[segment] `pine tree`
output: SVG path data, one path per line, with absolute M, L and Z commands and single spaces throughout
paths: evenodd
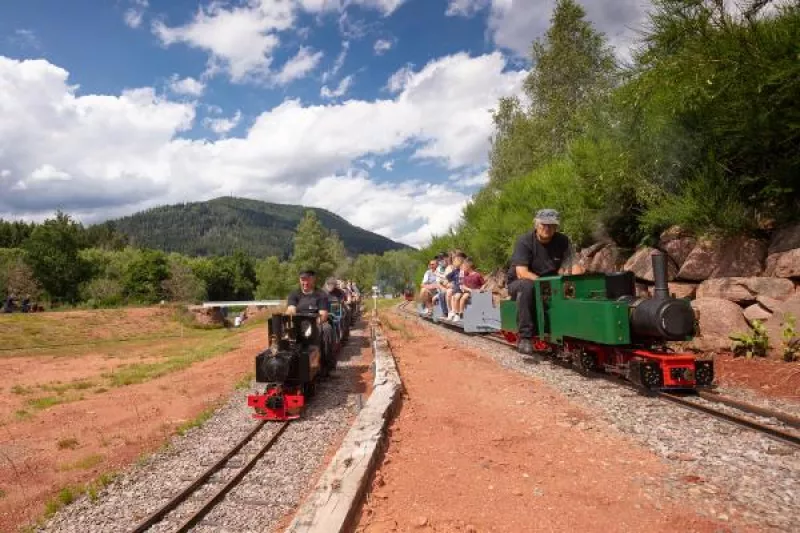
M 304 269 L 311 269 L 315 271 L 319 287 L 325 278 L 333 273 L 336 267 L 330 255 L 329 235 L 312 210 L 308 210 L 297 227 L 294 239 L 294 249 L 292 259 L 292 263 L 297 270 Z
M 516 97 L 501 100 L 498 110 L 493 114 L 496 130 L 492 143 L 490 177 L 492 187 L 497 188 L 510 179 L 524 175 L 564 152 L 569 141 L 582 131 L 581 117 L 585 110 L 594 105 L 610 92 L 615 83 L 616 67 L 613 54 L 602 33 L 596 31 L 585 17 L 585 10 L 574 0 L 558 0 L 551 21 L 551 25 L 544 38 L 532 42 L 531 57 L 533 66 L 524 83 L 524 89 L 530 104 L 527 110 Z
M 567 142 L 579 129 L 575 121 L 578 112 L 588 105 L 596 104 L 598 99 L 608 94 L 614 83 L 615 63 L 613 53 L 606 43 L 604 35 L 596 31 L 585 17 L 585 9 L 574 0 L 559 0 L 554 11 L 551 25 L 544 40 L 537 39 L 532 45 L 532 59 L 535 66 L 525 81 L 525 90 L 532 103 L 532 113 L 544 121 L 550 134 L 549 143 L 553 154 L 563 151 Z

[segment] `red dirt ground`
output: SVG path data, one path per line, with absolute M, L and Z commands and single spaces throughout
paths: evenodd
M 237 382 L 251 372 L 254 353 L 265 345 L 265 333 L 260 327 L 238 332 L 238 348 L 176 372 L 140 384 L 111 388 L 104 392 L 88 391 L 84 399 L 53 406 L 38 412 L 31 418 L 16 419 L 5 416 L 6 422 L 0 430 L 0 487 L 5 495 L 0 500 L 0 531 L 10 531 L 41 516 L 45 502 L 65 487 L 88 483 L 104 473 L 128 466 L 143 454 L 157 450 L 181 423 L 192 420 L 205 409 L 228 397 Z M 14 357 L 0 360 L 0 380 L 2 387 L 0 410 L 6 415 L 19 404 L 21 398 L 7 392 L 12 384 L 43 383 L 57 375 L 62 382 L 82 378 L 91 378 L 119 364 L 118 360 L 88 354 L 58 359 L 47 357 Z M 142 342 L 140 353 L 127 343 L 121 349 L 130 351 L 124 363 L 145 361 L 155 358 L 161 341 L 152 341 L 149 346 Z M 59 449 L 58 442 L 74 438 L 78 445 L 73 449 Z M 87 467 L 75 466 L 82 460 L 98 463 Z M 183 345 L 193 341 L 178 339 L 174 341 Z M 57 366 L 45 371 L 51 363 Z M 143 327 L 144 317 L 137 324 Z
M 516 533 L 530 531 L 571 531 L 579 532 L 644 531 L 653 532 L 695 531 L 704 532 L 729 531 L 731 526 L 698 516 L 689 500 L 676 504 L 658 497 L 666 467 L 654 454 L 604 429 L 591 415 L 540 381 L 503 370 L 493 362 L 412 322 L 391 314 L 389 318 L 396 330 L 384 326 L 400 370 L 406 391 L 401 411 L 391 425 L 389 446 L 355 530 L 360 533 L 399 531 L 500 531 Z
M 715 373 L 719 384 L 724 386 L 750 389 L 763 396 L 781 398 L 800 401 L 800 362 L 790 363 L 768 359 L 755 359 L 735 358 L 730 354 L 724 354 L 715 356 Z

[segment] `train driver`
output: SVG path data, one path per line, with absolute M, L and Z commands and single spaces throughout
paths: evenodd
M 287 300 L 287 314 L 292 315 L 299 313 L 318 313 L 319 319 L 324 361 L 329 368 L 333 368 L 332 358 L 334 343 L 334 332 L 333 327 L 328 320 L 329 314 L 329 302 L 328 295 L 323 291 L 316 288 L 315 270 L 305 269 L 299 273 L 299 288 L 291 292 Z
M 562 274 L 583 274 L 584 268 L 576 263 L 573 249 L 568 237 L 557 230 L 561 220 L 558 211 L 551 209 L 541 209 L 535 214 L 533 231 L 524 234 L 517 240 L 511 260 L 511 266 L 507 274 L 507 284 L 510 296 L 517 301 L 518 314 L 517 318 L 519 331 L 518 352 L 525 354 L 533 354 L 532 339 L 534 332 L 533 314 L 534 300 L 534 286 L 533 281 L 540 277 Z

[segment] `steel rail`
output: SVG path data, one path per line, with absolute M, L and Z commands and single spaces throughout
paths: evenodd
M 221 458 L 181 491 L 160 508 L 149 516 L 129 532 L 132 533 L 142 533 L 152 526 L 160 521 L 171 511 L 187 499 L 189 495 L 199 487 L 215 473 L 223 467 L 225 463 L 229 460 L 258 433 L 267 421 L 261 421 L 243 438 L 234 446 Z
M 796 428 L 800 428 L 800 418 L 784 412 L 751 404 L 722 394 L 714 391 L 702 391 L 698 391 L 698 396 L 708 401 L 721 403 L 748 413 L 759 416 L 776 419 L 789 426 Z
M 707 406 L 699 404 L 667 392 L 657 391 L 655 397 L 672 402 L 683 407 L 701 412 L 740 426 L 755 430 L 780 441 L 800 448 L 800 436 Z M 791 415 L 756 406 L 715 393 L 706 391 L 698 391 L 698 396 L 708 401 L 725 404 L 753 415 L 771 417 L 793 427 L 800 427 L 800 419 Z M 509 347 L 514 348 L 513 344 L 497 336 L 483 334 L 481 338 Z M 634 388 L 633 386 L 610 376 L 593 372 L 593 376 L 601 377 L 623 386 Z M 435 324 L 445 326 L 446 329 L 459 331 L 464 334 L 463 329 L 441 321 Z M 400 308 L 404 314 L 420 317 L 414 313 L 409 311 L 401 304 Z
M 291 422 L 287 421 L 282 423 L 279 428 L 256 454 L 222 487 L 213 495 L 203 503 L 203 505 L 196 511 L 175 530 L 176 533 L 183 533 L 188 531 L 198 523 L 230 490 L 238 484 L 241 480 L 255 465 L 258 461 L 274 444 Z
M 260 421 L 256 426 L 213 465 L 210 467 L 182 490 L 162 506 L 137 525 L 130 533 L 142 533 L 163 519 L 169 513 L 176 508 L 209 479 L 213 475 L 217 472 L 236 454 L 259 433 L 266 423 L 266 421 Z M 284 427 L 280 428 L 277 434 L 281 433 L 285 428 L 286 422 Z
M 658 392 L 657 397 L 661 399 L 665 399 L 687 408 L 699 411 L 744 427 L 756 430 L 767 435 L 797 447 L 800 447 L 800 436 L 735 415 L 707 406 L 693 402 L 683 397 L 665 392 Z

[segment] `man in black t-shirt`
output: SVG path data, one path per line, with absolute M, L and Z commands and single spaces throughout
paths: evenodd
M 327 320 L 329 309 L 329 304 L 328 295 L 323 291 L 316 288 L 315 283 L 315 272 L 311 270 L 305 270 L 299 273 L 299 280 L 300 288 L 291 292 L 287 300 L 287 314 L 304 313 L 318 313 L 322 322 Z
M 511 260 L 511 266 L 507 274 L 508 289 L 511 297 L 517 301 L 519 337 L 518 352 L 531 355 L 533 351 L 531 339 L 534 334 L 533 312 L 534 300 L 534 280 L 540 277 L 562 274 L 583 274 L 583 268 L 574 263 L 574 255 L 571 244 L 567 236 L 557 231 L 560 221 L 558 211 L 551 209 L 542 209 L 537 212 L 534 221 L 534 230 L 521 236 L 517 241 Z
M 333 353 L 334 341 L 334 329 L 328 320 L 329 314 L 329 302 L 328 295 L 323 291 L 316 288 L 315 283 L 315 271 L 307 269 L 300 272 L 299 277 L 300 288 L 291 292 L 287 299 L 287 314 L 292 315 L 299 313 L 317 313 L 319 317 L 322 345 L 323 362 L 325 366 L 325 375 L 335 367 L 335 357 Z

